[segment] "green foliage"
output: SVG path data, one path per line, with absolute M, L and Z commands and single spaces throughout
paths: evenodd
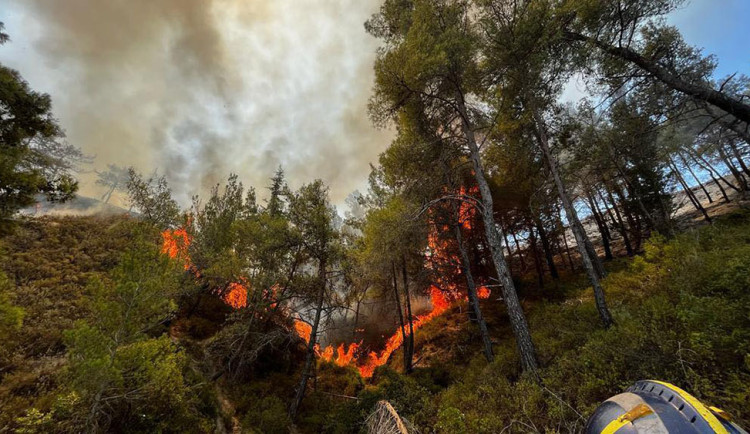
M 122 255 L 117 266 L 106 275 L 91 278 L 87 288 L 89 298 L 87 309 L 92 312 L 88 319 L 77 321 L 73 328 L 64 332 L 68 363 L 57 391 L 35 407 L 16 418 L 16 424 L 26 432 L 46 432 L 45 427 L 54 426 L 58 432 L 75 432 L 84 429 L 93 432 L 107 431 L 109 426 L 119 426 L 123 432 L 154 432 L 188 430 L 208 431 L 205 416 L 196 410 L 198 398 L 191 390 L 187 357 L 165 333 L 164 323 L 176 308 L 170 298 L 176 291 L 181 267 L 159 252 L 156 235 L 151 227 L 131 227 L 129 248 Z
M 267 210 L 271 217 L 276 217 L 281 216 L 284 211 L 284 205 L 282 196 L 286 185 L 284 178 L 284 173 L 282 167 L 279 167 L 276 172 L 275 175 L 272 179 L 272 184 L 269 189 L 270 191 L 270 198 L 267 205 Z
M 308 184 L 304 185 L 296 192 L 287 191 L 286 196 L 289 203 L 288 216 L 290 222 L 298 232 L 311 256 L 318 259 L 330 255 L 331 243 L 337 238 L 333 225 L 335 210 L 328 201 L 328 189 L 320 179 Z
M 176 308 L 170 298 L 176 292 L 180 266 L 161 253 L 147 232 L 136 233 L 130 249 L 124 253 L 119 265 L 109 274 L 107 281 L 95 280 L 90 284 L 92 318 L 87 321 L 79 321 L 74 328 L 65 333 L 65 341 L 69 349 L 68 386 L 79 398 L 77 420 L 89 430 L 104 431 L 112 424 L 127 422 L 127 431 L 133 432 L 174 429 L 181 424 L 189 424 L 191 420 L 199 420 L 200 416 L 191 414 L 191 397 L 183 373 L 187 367 L 187 358 L 163 332 L 162 325 Z
M 387 201 L 383 207 L 368 211 L 366 222 L 362 229 L 363 234 L 359 240 L 354 253 L 357 262 L 371 282 L 378 282 L 384 291 L 391 291 L 391 280 L 394 265 L 400 270 L 402 258 L 408 261 L 409 265 L 416 263 L 418 269 L 421 270 L 426 247 L 427 233 L 424 222 L 414 218 L 419 210 L 400 196 L 396 196 Z
M 11 298 L 9 293 L 10 287 L 10 283 L 5 274 L 0 271 L 0 348 L 3 348 L 2 352 L 7 348 L 4 341 L 13 333 L 18 331 L 22 325 L 25 312 L 23 308 L 16 306 L 11 302 Z M 3 355 L 0 352 L 0 361 Z
M 396 120 L 399 115 L 411 115 L 412 120 L 419 118 L 423 112 L 448 117 L 451 113 L 436 114 L 445 101 L 452 101 L 458 98 L 457 94 L 477 84 L 476 37 L 468 23 L 469 4 L 462 2 L 437 2 L 420 0 L 415 2 L 397 1 L 386 2 L 380 13 L 371 19 L 368 28 L 372 34 L 383 38 L 389 48 L 380 53 L 375 64 L 375 85 L 369 108 L 372 119 L 377 123 L 385 123 Z
M 5 43 L 10 39 L 8 34 L 4 32 L 3 33 L 4 27 L 4 23 L 0 22 L 0 45 L 4 44 Z
M 505 338 L 495 347 L 496 359 L 491 365 L 477 354 L 467 365 L 455 366 L 457 375 L 447 387 L 409 386 L 412 381 L 425 378 L 418 371 L 410 377 L 380 370 L 374 379 L 378 396 L 389 399 L 402 415 L 425 431 L 447 432 L 552 432 L 581 430 L 587 416 L 603 401 L 641 379 L 658 379 L 676 384 L 709 404 L 723 408 L 745 426 L 750 422 L 748 385 L 750 381 L 750 318 L 747 314 L 750 303 L 750 216 L 740 213 L 713 226 L 687 232 L 670 241 L 657 235 L 646 244 L 644 255 L 635 258 L 626 269 L 611 272 L 604 282 L 618 324 L 607 331 L 597 327 L 594 302 L 584 284 L 564 302 L 539 302 L 530 309 L 530 325 L 543 362 L 542 376 L 544 387 L 519 374 L 517 357 L 511 340 Z M 421 339 L 431 341 L 446 333 L 446 327 L 420 329 Z M 494 315 L 488 313 L 491 327 L 496 327 Z M 431 373 L 428 377 L 434 382 L 438 376 Z
M 253 432 L 273 434 L 276 433 L 280 434 L 288 432 L 289 421 L 286 407 L 286 403 L 276 396 L 270 396 L 266 398 L 258 401 L 245 415 L 243 419 L 243 425 L 249 428 Z
M 43 413 L 36 408 L 32 408 L 27 411 L 25 415 L 18 418 L 16 420 L 18 427 L 15 432 L 22 434 L 41 434 L 53 428 L 52 414 L 48 413 Z
M 467 429 L 465 420 L 466 416 L 457 409 L 453 407 L 439 409 L 438 420 L 435 427 L 437 432 L 446 433 L 452 433 L 463 434 L 468 432 Z
M 256 258 L 250 254 L 254 246 L 252 241 L 243 237 L 248 235 L 248 227 L 258 220 L 254 189 L 246 190 L 236 175 L 231 175 L 221 192 L 217 184 L 204 204 L 196 196 L 188 221 L 188 229 L 191 236 L 191 242 L 188 250 L 192 265 L 199 269 L 204 290 L 221 295 L 229 284 L 250 278 L 242 271 L 257 264 L 252 261 Z M 257 234 L 254 230 L 261 228 L 254 227 L 252 233 Z
M 78 149 L 60 142 L 64 134 L 51 113 L 51 100 L 49 95 L 36 92 L 30 89 L 18 72 L 0 65 L 0 231 L 6 231 L 10 228 L 14 214 L 20 209 L 35 203 L 37 194 L 46 194 L 50 201 L 62 201 L 72 198 L 78 187 L 70 172 L 72 161 L 83 156 Z M 7 35 L 0 33 L 0 43 L 7 41 Z
M 127 190 L 131 203 L 141 215 L 142 219 L 159 229 L 163 230 L 176 227 L 179 222 L 180 211 L 178 205 L 171 195 L 171 190 L 164 175 L 158 177 L 156 173 L 149 178 L 145 178 L 133 168 L 128 168 L 129 179 L 127 183 Z
M 87 285 L 96 277 L 101 278 L 117 264 L 122 253 L 131 242 L 134 222 L 120 217 L 105 218 L 89 217 L 84 218 L 66 217 L 21 220 L 14 232 L 0 239 L 3 248 L 0 254 L 0 268 L 10 278 L 2 292 L 13 305 L 26 313 L 21 327 L 3 338 L 0 347 L 0 406 L 5 410 L 0 413 L 0 425 L 9 425 L 26 410 L 34 406 L 45 413 L 53 404 L 59 383 L 59 373 L 64 361 L 63 331 L 72 328 L 75 321 L 90 315 L 90 306 L 85 297 Z

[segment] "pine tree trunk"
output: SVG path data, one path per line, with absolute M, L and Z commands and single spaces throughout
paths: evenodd
M 322 257 L 319 262 L 318 278 L 320 287 L 318 297 L 315 316 L 311 331 L 307 349 L 306 359 L 301 379 L 293 402 L 288 415 L 293 422 L 295 420 L 300 406 L 304 397 L 308 380 L 311 375 L 312 369 L 315 362 L 315 345 L 317 342 L 317 335 L 325 296 L 326 284 L 326 258 Z
M 547 234 L 540 219 L 535 219 L 536 226 L 542 245 L 544 251 L 545 257 L 551 277 L 556 280 L 559 279 L 559 274 L 557 270 L 556 264 L 554 262 L 554 257 Z
M 559 236 L 555 236 L 553 240 L 556 251 L 556 254 L 559 256 L 560 262 L 564 267 L 566 265 L 565 254 L 564 250 L 562 247 Z M 573 271 L 572 268 L 569 270 Z
M 514 283 L 511 277 L 502 252 L 502 237 L 494 219 L 492 192 L 485 177 L 478 146 L 462 96 L 458 95 L 457 102 L 463 133 L 468 145 L 475 177 L 482 201 L 481 212 L 488 244 L 490 248 L 491 256 L 499 279 L 511 326 L 519 353 L 523 370 L 529 372 L 534 376 L 538 378 L 538 364 L 535 346 L 532 340 L 527 321 L 519 300 Z
M 658 230 L 662 229 L 657 223 L 654 217 L 645 206 L 641 198 L 640 194 L 634 186 L 617 160 L 613 158 L 612 160 L 617 168 L 619 176 L 621 177 L 629 194 L 629 197 L 634 200 L 641 212 L 643 218 L 646 218 L 651 228 Z M 637 246 L 640 247 L 641 239 L 644 234 L 639 223 L 637 227 L 639 236 L 637 240 Z M 634 222 L 638 222 L 638 213 L 632 213 L 625 209 L 626 215 L 635 214 L 635 216 L 631 216 Z M 625 195 L 623 194 L 622 190 L 618 185 L 619 192 L 618 192 L 624 204 Z M 661 217 L 665 224 L 669 222 L 669 215 L 665 215 Z M 666 232 L 671 236 L 673 231 L 669 228 Z
M 687 184 L 674 163 L 670 157 L 669 162 L 671 170 L 672 168 L 673 173 L 683 188 L 685 193 L 693 204 L 696 209 L 701 212 L 705 219 L 708 223 L 712 223 L 712 220 L 698 198 L 694 194 Z
M 471 307 L 478 326 L 483 344 L 485 358 L 490 362 L 494 361 L 494 356 L 492 348 L 492 344 L 487 325 L 480 308 L 476 285 L 471 270 L 471 263 L 464 244 L 463 235 L 459 224 L 452 224 L 459 251 L 462 270 L 467 282 L 469 301 Z M 458 217 L 458 210 L 453 202 L 454 215 Z
M 540 288 L 544 288 L 544 274 L 538 252 L 535 233 L 534 232 L 534 227 L 529 223 L 528 229 L 529 233 L 530 249 L 531 250 L 535 268 L 538 279 L 538 284 Z
M 538 114 L 534 113 L 536 128 L 540 146 L 551 172 L 567 217 L 573 231 L 585 270 L 593 287 L 596 306 L 605 329 L 610 327 L 614 322 L 607 306 L 603 289 L 600 282 L 600 276 L 604 275 L 603 267 L 597 255 L 591 256 L 587 245 L 591 244 L 578 217 L 577 213 L 570 200 L 555 160 L 550 151 L 545 128 Z M 594 264 L 598 262 L 598 267 Z
M 627 222 L 632 234 L 635 236 L 633 240 L 634 245 L 633 247 L 635 251 L 640 251 L 642 240 L 644 235 L 641 231 L 640 225 L 637 222 L 631 207 L 627 206 L 625 194 L 615 179 L 612 183 L 612 188 L 617 197 L 617 202 L 613 197 L 613 203 L 619 203 L 621 208 L 621 212 Z
M 516 249 L 515 249 L 521 265 L 521 269 L 524 273 L 526 269 L 526 266 L 521 247 L 516 235 L 515 232 L 512 232 L 512 238 L 513 238 Z
M 492 343 L 487 326 L 480 307 L 476 286 L 471 270 L 471 262 L 464 243 L 460 222 L 460 210 L 455 201 L 451 201 L 452 215 L 451 224 L 459 250 L 461 269 L 467 281 L 467 285 L 470 305 L 474 314 L 474 318 L 478 326 L 483 344 L 485 357 L 488 362 L 492 362 L 494 358 Z M 450 178 L 448 168 L 444 161 L 441 161 L 446 182 L 454 191 L 456 187 Z M 480 259 L 480 254 L 478 248 L 474 246 L 475 259 Z M 506 233 L 502 233 L 505 240 L 506 248 L 508 245 Z M 509 260 L 511 254 L 509 250 Z
M 710 203 L 713 203 L 713 199 L 704 185 L 700 180 L 700 179 L 695 173 L 690 165 L 683 155 L 678 154 L 681 160 L 695 181 L 699 186 L 704 193 Z
M 716 177 L 714 173 L 714 169 L 710 166 L 706 166 L 699 161 L 692 153 L 688 153 L 693 161 L 700 167 L 704 170 L 708 172 L 713 182 L 719 189 L 726 204 L 732 202 L 727 194 L 725 189 Z M 718 176 L 721 177 L 721 175 Z
M 401 301 L 397 286 L 397 278 L 395 264 L 392 260 L 392 281 L 397 310 L 401 330 L 402 336 L 403 365 L 404 372 L 407 373 L 411 372 L 411 360 L 407 348 L 407 339 L 404 319 L 401 306 Z
M 117 184 L 113 184 L 107 192 L 103 197 L 103 203 L 106 204 L 108 203 L 111 198 L 112 195 L 117 186 Z
M 724 188 L 719 181 L 720 180 L 717 180 L 712 172 L 709 172 L 710 177 L 712 178 L 712 182 L 718 187 L 722 195 L 723 199 L 725 203 L 730 203 L 731 201 L 726 192 Z
M 716 147 L 721 158 L 724 163 L 730 171 L 735 178 L 738 183 L 740 189 L 740 193 L 744 196 L 746 196 L 749 189 L 747 182 L 739 170 L 735 167 L 726 153 L 722 145 L 718 144 Z
M 713 105 L 731 114 L 743 122 L 750 123 L 750 106 L 740 101 L 712 88 L 706 83 L 691 83 L 682 79 L 679 75 L 665 68 L 654 61 L 647 58 L 627 47 L 613 46 L 594 38 L 578 33 L 566 31 L 565 35 L 570 39 L 589 43 L 599 48 L 603 51 L 613 56 L 634 64 L 671 88 L 697 99 Z
M 627 255 L 631 258 L 635 253 L 627 233 L 627 229 L 620 213 L 618 209 L 614 198 L 611 191 L 605 186 L 605 191 L 607 192 L 611 207 L 606 207 L 607 201 L 599 191 L 600 197 L 606 208 L 607 212 L 614 224 L 618 227 L 625 246 Z
M 561 229 L 561 233 L 565 247 L 565 251 L 571 271 L 574 272 L 576 268 L 575 267 L 567 238 L 566 229 L 562 221 L 561 216 L 558 215 L 558 223 Z
M 587 198 L 594 218 L 600 233 L 605 254 L 605 258 L 612 261 L 613 257 L 610 245 L 610 235 L 608 230 L 606 224 L 597 207 L 591 194 L 587 194 Z
M 411 306 L 409 289 L 408 288 L 408 277 L 405 257 L 402 256 L 402 267 L 403 283 L 406 305 L 406 312 L 409 328 L 408 341 L 405 341 L 404 351 L 408 353 L 408 370 L 404 369 L 406 373 L 410 373 L 413 368 L 414 344 L 413 316 Z
M 750 177 L 750 168 L 746 165 L 740 152 L 736 145 L 734 140 L 730 140 L 728 145 L 732 152 L 735 158 L 746 176 Z
M 730 188 L 739 193 L 741 193 L 741 189 L 737 186 L 733 184 L 724 177 L 719 170 L 714 167 L 706 158 L 696 152 L 694 155 L 693 153 L 693 158 L 698 158 L 705 166 L 709 168 L 710 171 L 714 172 L 719 179 L 724 182 L 726 186 Z
M 355 341 L 357 336 L 357 331 L 359 322 L 360 310 L 361 305 L 362 301 L 361 299 L 357 299 L 357 301 L 355 311 L 355 317 L 353 326 L 352 331 L 352 341 Z

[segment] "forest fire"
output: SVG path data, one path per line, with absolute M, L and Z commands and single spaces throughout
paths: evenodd
M 362 342 L 347 345 L 343 343 L 336 347 L 330 345 L 321 350 L 316 344 L 316 354 L 323 360 L 334 363 L 339 366 L 355 365 L 363 378 L 370 378 L 376 368 L 387 363 L 390 357 L 403 343 L 403 336 L 399 330 L 386 340 L 384 348 L 379 352 L 372 351 L 367 354 L 363 363 L 358 363 L 357 355 L 361 347 Z M 430 295 L 433 309 L 428 313 L 416 317 L 413 322 L 413 327 L 415 331 L 428 323 L 449 309 L 452 302 L 444 296 L 443 291 L 432 285 Z M 312 327 L 304 321 L 295 320 L 294 324 L 296 333 L 308 343 L 310 338 Z
M 339 366 L 355 365 L 363 378 L 370 378 L 378 367 L 386 364 L 394 352 L 400 348 L 404 341 L 404 335 L 398 330 L 385 341 L 385 346 L 380 352 L 370 351 L 365 357 L 364 361 L 359 364 L 356 356 L 360 349 L 362 343 L 352 343 L 347 347 L 342 343 L 337 348 L 334 355 L 334 346 L 328 346 L 322 351 L 316 346 L 316 352 L 321 359 L 334 363 Z M 432 310 L 425 314 L 417 316 L 412 323 L 414 331 L 419 329 L 447 311 L 455 300 L 468 300 L 468 296 L 461 297 L 457 285 L 443 278 L 439 278 L 437 284 L 430 287 L 430 301 L 432 305 Z M 429 235 L 428 243 L 432 254 L 432 261 L 442 264 L 455 264 L 459 261 L 449 254 L 449 242 L 442 240 L 438 237 L 437 230 L 433 229 Z M 472 228 L 471 220 L 474 215 L 474 209 L 465 203 L 461 208 L 460 222 L 463 228 L 468 231 Z M 297 319 L 294 326 L 299 336 L 309 342 L 311 329 L 310 325 Z M 477 290 L 477 296 L 481 299 L 488 299 L 492 293 L 490 289 L 485 286 L 480 286 Z M 458 274 L 461 274 L 460 267 L 456 265 Z
M 163 239 L 161 253 L 166 255 L 175 260 L 182 262 L 185 270 L 190 271 L 196 278 L 200 277 L 200 273 L 192 262 L 188 250 L 192 240 L 191 236 L 185 228 L 181 227 L 173 230 L 168 229 L 160 233 Z M 247 304 L 247 282 L 231 282 L 223 293 L 222 298 L 226 304 L 236 309 L 244 308 Z
M 462 296 L 455 279 L 463 274 L 458 259 L 451 250 L 455 247 L 452 240 L 440 237 L 440 233 L 450 233 L 448 225 L 432 225 L 428 238 L 428 267 L 436 271 L 436 282 L 429 287 L 432 309 L 428 312 L 413 318 L 412 327 L 415 332 L 448 310 L 455 301 L 468 300 L 468 296 Z M 321 350 L 319 345 L 315 344 L 315 352 L 318 358 L 328 362 L 332 362 L 339 366 L 355 366 L 363 378 L 370 378 L 377 367 L 385 365 L 393 353 L 401 347 L 404 342 L 404 334 L 397 329 L 385 342 L 383 350 L 362 353 L 362 342 L 327 346 Z M 192 263 L 188 251 L 192 238 L 185 228 L 172 229 L 162 232 L 162 253 L 183 263 L 185 270 L 190 270 L 195 277 L 200 277 L 200 273 Z M 247 307 L 248 283 L 244 281 L 231 282 L 222 294 L 223 302 L 235 309 L 241 309 Z M 463 201 L 458 210 L 458 220 L 462 231 L 469 233 L 474 227 L 473 221 L 476 216 L 476 210 L 469 202 Z M 294 332 L 308 344 L 312 334 L 312 326 L 298 317 L 293 322 Z M 278 284 L 263 292 L 265 297 L 271 301 L 271 308 L 276 306 L 276 295 L 279 290 Z M 480 299 L 488 299 L 492 292 L 485 286 L 480 286 L 477 290 L 477 294 Z M 460 188 L 460 196 L 476 194 L 476 188 L 470 189 Z M 437 270 L 451 270 L 445 274 Z

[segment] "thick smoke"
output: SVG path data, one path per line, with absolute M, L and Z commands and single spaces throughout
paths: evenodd
M 372 84 L 372 67 L 377 41 L 364 32 L 363 23 L 378 7 L 380 1 L 294 0 L 11 0 L 9 17 L 1 16 L 14 42 L 0 49 L 0 61 L 18 69 L 38 89 L 52 94 L 56 114 L 67 131 L 69 141 L 96 156 L 96 167 L 108 164 L 133 165 L 145 173 L 157 169 L 166 175 L 183 204 L 192 194 L 202 192 L 234 171 L 248 183 L 262 190 L 277 167 L 283 165 L 293 188 L 320 176 L 331 186 L 332 199 L 337 203 L 366 180 L 369 165 L 389 142 L 390 133 L 374 130 L 366 116 L 366 103 Z M 82 194 L 97 195 L 90 175 L 84 176 Z

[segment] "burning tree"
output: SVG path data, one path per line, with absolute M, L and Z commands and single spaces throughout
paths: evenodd
M 324 305 L 329 288 L 328 274 L 331 266 L 337 262 L 337 253 L 335 247 L 337 236 L 336 232 L 332 225 L 334 212 L 328 201 L 327 192 L 322 181 L 318 180 L 310 184 L 304 186 L 296 193 L 288 192 L 289 208 L 288 213 L 290 222 L 302 241 L 303 251 L 311 262 L 317 266 L 317 272 L 311 283 L 307 297 L 313 303 L 314 311 L 307 347 L 306 359 L 297 391 L 289 411 L 290 419 L 294 420 L 304 397 L 308 380 L 312 374 L 312 370 L 315 359 L 315 351 Z
M 384 46 L 375 64 L 376 82 L 370 108 L 374 120 L 383 123 L 398 123 L 400 132 L 410 133 L 414 131 L 430 138 L 444 134 L 447 142 L 459 143 L 470 164 L 480 200 L 474 202 L 484 223 L 483 227 L 489 252 L 500 285 L 523 368 L 535 374 L 538 366 L 535 347 L 502 248 L 503 235 L 494 220 L 494 199 L 480 151 L 484 140 L 478 137 L 481 129 L 489 121 L 476 101 L 483 86 L 481 73 L 479 36 L 472 21 L 471 5 L 459 2 L 443 3 L 420 2 L 416 4 L 389 2 L 366 24 L 369 32 L 383 41 Z
M 410 286 L 410 274 L 414 277 L 423 270 L 424 256 L 426 245 L 426 229 L 423 223 L 412 218 L 415 213 L 412 205 L 398 197 L 392 196 L 387 199 L 384 207 L 372 209 L 368 212 L 360 248 L 360 262 L 366 268 L 369 280 L 380 295 L 392 299 L 398 317 L 401 334 L 399 338 L 393 338 L 385 343 L 388 355 L 405 342 L 403 350 L 404 359 L 403 368 L 405 372 L 411 372 L 414 347 L 414 317 L 411 307 L 412 293 L 415 281 Z M 384 364 L 388 357 L 381 356 L 377 358 L 380 362 L 377 366 Z M 369 375 L 376 366 L 370 366 L 364 371 Z

